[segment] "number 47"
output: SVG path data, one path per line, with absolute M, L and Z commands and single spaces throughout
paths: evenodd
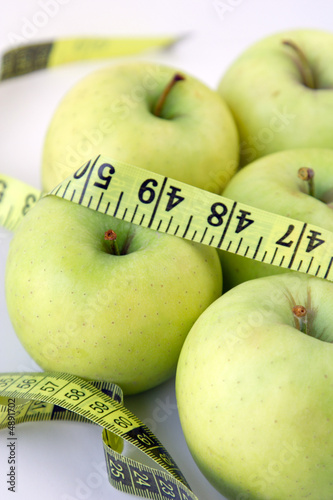
M 309 232 L 310 234 L 306 236 L 309 240 L 306 250 L 307 254 L 322 244 L 325 243 L 325 240 L 318 237 L 322 234 L 319 231 L 311 230 Z M 291 224 L 288 227 L 287 231 L 285 233 L 281 238 L 276 241 L 276 244 L 287 247 L 291 247 L 293 245 L 294 241 L 295 240 L 289 239 L 291 240 L 287 240 L 290 235 L 291 235 L 295 228 L 295 226 Z

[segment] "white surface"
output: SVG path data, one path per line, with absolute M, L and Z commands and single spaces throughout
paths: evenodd
M 239 53 L 254 41 L 273 32 L 291 28 L 311 27 L 331 30 L 333 4 L 325 0 L 278 0 L 93 0 L 1 0 L 0 23 L 0 51 L 14 45 L 13 40 L 30 42 L 76 35 L 122 35 L 179 34 L 188 33 L 188 37 L 170 50 L 143 54 L 136 58 L 165 62 L 191 73 L 214 88 L 224 71 Z M 106 478 L 100 428 L 90 425 L 58 422 L 54 423 L 24 424 L 16 428 L 17 483 L 15 495 L 7 490 L 6 477 L 8 470 L 7 431 L 0 431 L 0 499 L 5 500 L 98 500 L 102 499 L 125 500 L 133 497 L 113 489 Z M 108 61 L 75 64 L 11 80 L 0 84 L 0 131 L 1 171 L 40 188 L 40 168 L 42 145 L 47 125 L 60 98 L 77 80 L 97 67 L 106 65 Z M 138 417 L 148 424 L 165 445 L 180 467 L 200 500 L 222 500 L 222 496 L 213 489 L 198 470 L 187 449 L 182 433 L 175 404 L 174 380 L 140 396 L 126 398 L 125 403 Z M 34 371 L 39 369 L 20 345 L 11 326 L 6 309 L 4 290 L 4 275 L 6 258 L 11 235 L 0 228 L 0 305 L 1 329 L 0 372 L 17 371 Z M 141 454 L 131 449 L 128 455 L 139 459 Z

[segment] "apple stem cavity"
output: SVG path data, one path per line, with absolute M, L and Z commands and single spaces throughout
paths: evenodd
M 315 197 L 314 182 L 314 170 L 310 168 L 306 167 L 300 167 L 298 171 L 298 177 L 304 181 L 307 182 L 308 186 L 308 194 L 311 196 Z
M 308 334 L 308 330 L 307 325 L 308 325 L 307 318 L 307 310 L 304 306 L 300 305 L 295 305 L 292 309 L 293 314 L 297 324 L 297 329 L 301 331 L 302 333 L 307 334 Z
M 114 231 L 110 229 L 105 232 L 104 239 L 108 241 L 110 241 L 110 253 L 113 255 L 120 255 L 119 247 L 117 241 L 116 242 L 117 235 Z
M 303 83 L 305 86 L 311 89 L 315 89 L 316 87 L 315 82 L 314 75 L 308 60 L 304 53 L 301 49 L 296 43 L 291 40 L 283 40 L 283 44 L 291 48 L 296 56 L 297 56 L 295 61 L 301 75 Z
M 156 104 L 154 109 L 153 114 L 158 117 L 161 117 L 161 113 L 165 102 L 171 90 L 175 85 L 176 83 L 180 81 L 185 80 L 185 77 L 179 73 L 176 73 L 165 88 L 161 95 L 160 96 Z

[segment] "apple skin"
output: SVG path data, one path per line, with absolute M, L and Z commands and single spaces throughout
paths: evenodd
M 258 41 L 248 48 L 236 59 L 222 76 L 218 85 L 218 91 L 225 100 L 232 112 L 239 131 L 241 153 L 240 164 L 245 165 L 260 157 L 280 150 L 309 147 L 332 148 L 333 142 L 333 130 L 331 124 L 333 110 L 333 33 L 314 29 L 299 29 L 276 33 Z M 318 88 L 312 89 L 302 83 L 301 74 L 295 62 L 295 55 L 292 49 L 281 42 L 288 39 L 297 44 L 307 58 L 315 76 L 315 81 Z
M 268 155 L 253 162 L 242 168 L 231 180 L 222 195 L 257 208 L 305 222 L 333 231 L 333 209 L 329 207 L 327 203 L 333 200 L 333 149 L 326 149 L 309 148 L 282 151 Z M 289 270 L 224 251 L 218 251 L 224 273 L 224 291 L 248 280 L 270 275 L 284 273 Z M 308 185 L 297 176 L 298 169 L 305 166 L 314 169 L 315 197 L 308 194 Z
M 18 337 L 29 354 L 44 370 L 69 372 L 88 379 L 108 380 L 120 385 L 125 394 L 134 394 L 155 386 L 174 375 L 181 346 L 194 321 L 207 306 L 222 294 L 222 272 L 216 250 L 211 248 L 128 223 L 53 196 L 49 196 L 40 200 L 25 216 L 12 239 L 6 266 L 5 288 L 9 315 Z M 117 239 L 120 250 L 126 248 L 126 255 L 111 255 L 107 249 L 109 242 L 104 240 L 104 232 L 112 228 L 118 235 Z
M 230 500 L 298 500 L 310 498 L 324 500 L 331 500 L 333 489 L 333 332 L 333 283 L 298 273 L 288 273 L 245 282 L 227 292 L 206 309 L 193 326 L 185 341 L 179 359 L 176 377 L 176 395 L 181 423 L 188 446 L 198 466 L 213 486 Z M 296 328 L 291 308 L 298 303 L 308 308 L 309 331 L 306 335 Z
M 150 62 L 137 61 L 119 64 L 98 70 L 85 77 L 70 89 L 59 104 L 50 122 L 44 142 L 42 164 L 42 186 L 45 191 L 49 191 L 91 158 L 101 154 L 175 179 L 219 194 L 238 167 L 239 157 L 238 132 L 230 111 L 218 92 L 195 78 L 180 71 L 186 80 L 177 82 L 166 98 L 160 118 L 152 114 L 156 103 L 167 85 L 179 70 Z

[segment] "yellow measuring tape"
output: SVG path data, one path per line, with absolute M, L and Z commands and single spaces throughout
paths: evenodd
M 157 500 L 160 499 L 197 500 L 175 462 L 153 433 L 133 414 L 123 406 L 121 389 L 114 384 L 99 382 L 89 382 L 68 373 L 55 373 L 38 372 L 34 373 L 0 373 L 0 403 L 5 403 L 0 406 L 0 429 L 8 428 L 9 440 L 15 441 L 15 424 L 30 421 L 71 419 L 99 424 L 103 429 L 102 433 L 104 450 L 109 480 L 112 485 L 123 492 Z M 121 455 L 123 439 L 137 447 L 161 466 L 160 470 L 145 465 Z M 22 398 L 30 401 L 16 403 L 16 398 Z
M 147 50 L 166 47 L 176 42 L 179 38 L 168 36 L 163 37 L 131 38 L 72 38 L 55 40 L 50 42 L 25 45 L 6 51 L 2 57 L 0 71 L 0 80 L 4 80 L 38 70 L 76 61 L 101 59 L 136 54 Z
M 333 233 L 317 226 L 261 210 L 134 166 L 102 156 L 90 160 L 71 176 L 46 195 L 54 195 L 89 208 L 132 223 L 224 250 L 249 258 L 293 271 L 298 271 L 333 281 Z M 14 231 L 24 214 L 41 196 L 41 192 L 9 177 L 0 175 L 0 224 Z

